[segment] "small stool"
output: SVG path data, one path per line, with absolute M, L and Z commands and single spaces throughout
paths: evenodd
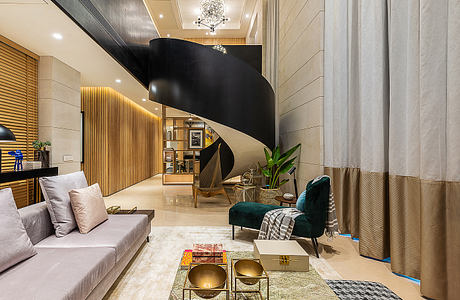
M 284 198 L 283 196 L 277 196 L 276 195 L 275 200 L 280 202 L 280 206 L 283 206 L 284 203 L 288 204 L 289 207 L 293 206 L 292 205 L 296 206 L 297 199 L 295 198 L 289 200 Z

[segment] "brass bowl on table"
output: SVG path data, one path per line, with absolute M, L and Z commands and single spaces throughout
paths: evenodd
M 239 278 L 241 282 L 247 285 L 253 285 L 259 282 L 259 278 L 250 278 L 253 277 L 258 277 L 262 276 L 263 272 L 263 268 L 261 264 L 258 262 L 254 260 L 248 259 L 241 259 L 236 262 L 234 266 L 235 270 L 237 276 L 244 276 L 249 278 Z
M 200 297 L 207 299 L 215 297 L 220 294 L 221 291 L 213 291 L 209 289 L 224 289 L 227 278 L 227 275 L 225 270 L 221 267 L 217 265 L 213 264 L 201 264 L 192 268 L 188 274 L 188 278 L 193 288 L 206 289 L 208 290 L 194 290 L 195 294 Z

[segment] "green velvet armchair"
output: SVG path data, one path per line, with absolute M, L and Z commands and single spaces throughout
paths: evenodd
M 325 177 L 314 183 L 312 179 L 306 186 L 306 199 L 305 203 L 304 214 L 295 219 L 295 225 L 292 234 L 298 237 L 303 237 L 311 239 L 317 257 L 319 258 L 317 238 L 324 234 L 328 207 L 330 187 L 330 178 Z M 229 209 L 229 222 L 232 226 L 232 238 L 234 239 L 235 226 L 255 229 L 259 230 L 264 217 L 265 213 L 274 209 L 281 208 L 283 206 L 269 205 L 251 202 L 239 202 Z

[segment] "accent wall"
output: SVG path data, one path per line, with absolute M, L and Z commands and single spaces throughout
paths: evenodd
M 81 102 L 84 118 L 83 159 L 82 166 L 89 184 L 99 183 L 104 196 L 112 194 L 161 172 L 162 136 L 161 118 L 143 108 L 121 94 L 110 88 L 104 87 L 82 87 L 81 92 Z

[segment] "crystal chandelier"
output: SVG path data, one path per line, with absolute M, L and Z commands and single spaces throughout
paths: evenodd
M 201 0 L 201 15 L 194 23 L 199 27 L 202 25 L 209 28 L 211 36 L 216 34 L 215 29 L 221 24 L 225 24 L 229 19 L 224 16 L 224 0 Z

